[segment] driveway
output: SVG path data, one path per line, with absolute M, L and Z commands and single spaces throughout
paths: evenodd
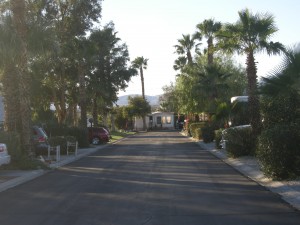
M 201 150 L 198 145 L 176 132 L 148 132 L 134 136 L 100 150 L 94 154 L 56 170 L 34 180 L 4 192 L 0 193 L 0 225 L 18 224 L 27 225 L 147 225 L 248 225 L 276 225 L 300 225 L 300 214 L 280 199 L 278 195 L 274 194 L 243 176 L 238 172 L 206 151 Z

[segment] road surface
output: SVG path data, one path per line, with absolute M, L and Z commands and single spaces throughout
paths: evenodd
M 203 225 L 300 225 L 300 214 L 280 199 L 278 195 L 272 193 L 242 175 L 226 164 L 200 148 L 189 139 L 176 132 L 148 132 L 134 136 L 100 150 L 96 153 L 47 174 L 34 180 L 4 192 L 0 193 L 0 225 L 7 225 Z

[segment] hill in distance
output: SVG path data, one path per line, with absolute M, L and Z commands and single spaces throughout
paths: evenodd
M 120 106 L 124 106 L 128 105 L 128 97 L 130 96 L 132 97 L 139 96 L 141 95 L 136 94 L 130 95 L 119 96 L 119 98 L 117 102 L 115 103 Z M 152 96 L 146 95 L 146 98 L 148 102 L 149 102 L 151 106 L 159 105 L 159 99 L 160 95 Z

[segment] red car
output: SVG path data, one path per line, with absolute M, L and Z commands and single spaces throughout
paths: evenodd
M 109 142 L 110 138 L 110 134 L 109 134 L 108 130 L 102 127 L 90 127 L 89 126 L 88 131 L 89 142 L 94 145 L 99 145 L 97 144 Z

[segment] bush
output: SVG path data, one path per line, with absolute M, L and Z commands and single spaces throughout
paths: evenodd
M 221 149 L 221 147 L 220 143 L 222 139 L 222 133 L 223 129 L 218 129 L 220 130 L 215 130 L 215 146 L 217 149 Z
M 229 128 L 224 131 L 224 137 L 226 141 L 226 149 L 230 157 L 234 157 L 234 158 L 242 156 L 253 155 L 254 155 L 255 151 L 255 139 L 252 133 L 252 130 L 250 126 L 236 126 L 238 127 L 233 127 Z
M 202 139 L 201 128 L 205 126 L 206 123 L 204 122 L 198 122 L 196 123 L 192 123 L 189 125 L 189 129 L 188 130 L 190 135 L 194 138 L 198 139 Z M 200 128 L 200 132 L 199 130 Z
M 215 135 L 214 128 L 211 126 L 206 126 L 202 128 L 201 129 L 201 130 L 203 142 L 208 143 L 212 142 L 214 139 Z
M 300 153 L 299 144 L 300 140 L 299 125 L 291 124 L 278 124 L 262 132 L 258 140 L 258 145 L 257 156 L 262 165 L 262 169 L 267 176 L 277 179 L 281 179 L 294 178 L 300 175 Z

